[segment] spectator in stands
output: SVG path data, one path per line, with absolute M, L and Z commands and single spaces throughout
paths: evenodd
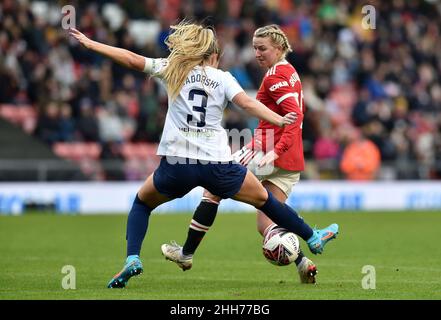
M 86 100 L 81 104 L 80 109 L 80 115 L 77 122 L 77 129 L 80 137 L 79 139 L 85 142 L 95 142 L 100 141 L 99 130 L 98 125 L 98 121 L 93 110 L 91 105 Z
M 13 73 L 7 69 L 1 56 L 1 51 L 0 53 L 0 84 L 1 82 L 0 91 L 0 103 L 10 103 L 14 102 L 14 100 L 19 91 L 17 80 Z M 0 44 L 1 42 L 1 38 L 2 34 L 0 34 Z
M 124 132 L 123 134 L 124 127 L 122 119 L 118 116 L 117 111 L 118 106 L 113 102 L 109 101 L 104 107 L 100 109 L 98 116 L 99 133 L 101 141 L 106 142 L 113 141 L 124 142 Z
M 430 1 L 385 1 L 376 3 L 375 8 L 382 19 L 373 30 L 362 30 L 361 25 L 361 8 L 367 1 L 355 0 L 338 3 L 331 1 L 316 3 L 302 1 L 294 6 L 290 1 L 265 1 L 253 6 L 250 1 L 222 2 L 193 6 L 184 1 L 179 1 L 174 5 L 158 5 L 153 1 L 142 1 L 138 4 L 128 4 L 112 1 L 126 13 L 121 24 L 104 13 L 103 1 L 90 1 L 76 8 L 79 28 L 102 42 L 119 45 L 149 56 L 165 56 L 167 49 L 159 46 L 168 34 L 170 21 L 180 12 L 196 17 L 212 14 L 225 51 L 221 66 L 230 72 L 238 60 L 245 68 L 239 70 L 252 90 L 257 90 L 262 77 L 249 55 L 246 39 L 252 39 L 252 30 L 263 24 L 279 23 L 286 32 L 296 54 L 286 56 L 303 76 L 305 100 L 310 107 L 305 116 L 305 123 L 310 119 L 320 119 L 320 125 L 327 122 L 337 114 L 342 115 L 343 122 L 350 123 L 350 118 L 359 127 L 373 120 L 379 120 L 383 124 L 382 136 L 391 141 L 397 126 L 404 137 L 399 146 L 410 145 L 393 154 L 387 145 L 379 148 L 387 161 L 414 161 L 413 167 L 418 167 L 428 161 L 416 155 L 412 121 L 413 113 L 433 117 L 434 123 L 426 133 L 425 141 L 436 140 L 436 134 L 441 128 L 440 110 L 441 106 L 441 41 L 441 15 L 438 2 Z M 57 101 L 71 103 L 73 120 L 80 122 L 80 102 L 87 97 L 92 100 L 92 111 L 114 99 L 115 93 L 123 87 L 126 77 L 133 74 L 98 56 L 90 54 L 75 43 L 64 40 L 65 32 L 59 27 L 60 22 L 53 19 L 50 13 L 62 11 L 57 1 L 40 1 L 37 10 L 32 1 L 0 1 L 0 103 L 38 105 L 47 101 Z M 138 125 L 138 130 L 147 124 L 148 132 L 139 138 L 158 143 L 167 103 L 156 90 L 154 94 L 158 102 L 157 109 Z M 141 45 L 129 28 L 131 21 L 141 17 L 157 24 L 158 32 L 150 35 L 150 41 Z M 315 129 L 305 124 L 304 136 L 306 160 L 314 160 L 312 145 L 321 131 L 320 126 Z M 345 86 L 348 94 L 357 98 L 342 106 L 336 93 Z M 387 107 L 395 109 L 400 104 L 408 105 L 398 119 L 395 114 L 382 118 Z M 409 175 L 403 170 L 396 175 L 407 179 L 423 177 L 417 173 Z M 100 141 L 95 133 L 84 138 L 82 134 L 77 139 Z M 135 88 L 140 88 L 146 80 L 135 76 Z M 377 108 L 375 98 L 383 99 L 381 108 Z M 134 97 L 135 102 L 142 108 L 141 97 Z M 337 138 L 341 148 L 345 141 Z M 79 131 L 83 133 L 88 130 L 84 126 Z M 131 135 L 124 135 L 123 139 L 129 139 Z
M 337 141 L 331 129 L 325 127 L 322 134 L 318 138 L 315 142 L 313 148 L 313 153 L 314 157 L 317 161 L 318 171 L 319 171 L 320 179 L 336 179 L 337 177 L 335 170 L 335 164 L 338 160 L 341 152 L 339 143 Z
M 76 139 L 75 135 L 76 131 L 76 125 L 74 120 L 72 117 L 72 110 L 70 105 L 66 103 L 64 103 L 60 106 L 59 115 L 59 141 L 66 142 L 72 142 Z
M 374 143 L 364 137 L 360 130 L 354 129 L 348 136 L 349 141 L 348 145 L 344 149 L 340 165 L 341 170 L 349 180 L 374 180 L 379 169 L 381 161 L 379 148 Z
M 102 150 L 100 155 L 100 159 L 103 160 L 103 168 L 106 180 L 111 181 L 120 181 L 125 180 L 124 163 L 124 159 L 122 155 L 121 148 L 121 143 L 113 141 L 107 141 L 102 146 Z
M 156 115 L 161 112 L 160 107 L 160 103 L 158 97 L 157 83 L 154 81 L 146 81 L 143 85 L 139 94 L 139 114 L 137 118 L 136 131 L 133 138 L 134 141 L 145 141 L 152 142 L 157 141 L 157 133 L 161 131 Z
M 39 138 L 45 142 L 50 145 L 60 140 L 59 110 L 58 105 L 54 102 L 50 102 L 44 106 L 43 112 L 38 118 L 36 128 L 34 134 Z

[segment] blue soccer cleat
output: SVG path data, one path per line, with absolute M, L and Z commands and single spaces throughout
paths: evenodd
M 139 275 L 143 272 L 143 268 L 142 263 L 138 256 L 133 257 L 128 257 L 125 265 L 123 269 L 111 279 L 106 288 L 125 288 L 129 279 L 133 276 Z
M 320 254 L 322 253 L 327 242 L 335 238 L 336 238 L 337 235 L 339 231 L 339 226 L 336 224 L 331 224 L 331 225 L 323 229 L 318 229 L 320 230 L 314 229 L 313 232 L 314 232 L 310 239 L 308 239 L 307 243 L 311 252 L 314 254 Z

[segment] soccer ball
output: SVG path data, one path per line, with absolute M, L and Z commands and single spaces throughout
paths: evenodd
M 264 238 L 262 247 L 264 257 L 271 263 L 280 266 L 284 266 L 290 264 L 297 259 L 300 251 L 300 245 L 298 237 L 293 233 L 283 228 L 278 227 L 269 231 L 268 233 Z

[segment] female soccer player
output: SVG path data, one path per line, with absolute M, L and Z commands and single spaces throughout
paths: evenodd
M 162 156 L 160 164 L 153 174 L 148 177 L 138 192 L 128 216 L 126 237 L 127 241 L 127 257 L 123 269 L 108 282 L 108 288 L 124 288 L 131 277 L 139 274 L 144 270 L 139 256 L 143 240 L 147 231 L 150 213 L 161 204 L 184 195 L 197 186 L 201 186 L 222 198 L 232 198 L 252 205 L 266 214 L 279 225 L 309 240 L 317 249 L 322 249 L 324 244 L 319 233 L 311 229 L 291 208 L 275 199 L 273 195 L 262 186 L 256 177 L 243 166 L 233 163 L 225 130 L 221 126 L 223 112 L 228 100 L 243 108 L 252 115 L 281 127 L 292 123 L 297 116 L 293 113 L 289 113 L 282 117 L 247 95 L 230 73 L 217 69 L 220 51 L 216 37 L 212 29 L 184 22 L 171 27 L 173 31 L 166 40 L 170 53 L 167 59 L 150 59 L 121 48 L 112 47 L 89 39 L 76 29 L 71 29 L 69 33 L 85 47 L 106 56 L 126 67 L 145 72 L 161 79 L 167 88 L 169 104 L 163 132 L 157 154 Z
M 302 125 L 304 106 L 302 87 L 300 79 L 294 67 L 286 60 L 286 56 L 292 49 L 284 32 L 276 25 L 268 25 L 255 30 L 253 44 L 256 59 L 259 65 L 267 71 L 257 93 L 257 99 L 271 110 L 281 115 L 294 111 L 298 116 L 294 124 L 282 128 L 264 120 L 260 120 L 253 141 L 239 151 L 237 161 L 248 167 L 261 167 L 267 174 L 259 177 L 264 187 L 273 194 L 276 199 L 283 203 L 287 200 L 292 188 L 300 180 L 300 172 L 304 170 L 304 163 L 302 139 Z M 190 269 L 192 265 L 192 256 L 203 237 L 213 223 L 216 215 L 221 198 L 213 195 L 205 189 L 201 202 L 196 210 L 189 227 L 187 240 L 182 248 L 175 243 L 165 244 L 161 247 L 164 255 L 170 260 L 175 262 L 184 270 Z M 313 262 L 301 252 L 296 262 L 301 283 L 314 283 L 317 270 Z M 271 230 L 278 226 L 266 215 L 258 209 L 257 218 L 257 230 L 263 237 Z M 322 233 L 323 237 L 332 237 L 338 230 L 332 225 Z M 266 153 L 260 160 L 255 156 L 260 149 Z M 312 253 L 321 253 L 314 248 L 310 246 Z M 268 165 L 274 167 L 270 172 L 266 171 Z

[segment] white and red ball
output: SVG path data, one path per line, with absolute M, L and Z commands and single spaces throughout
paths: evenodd
M 283 266 L 288 265 L 295 261 L 299 255 L 300 249 L 300 245 L 298 237 L 293 233 L 283 228 L 278 227 L 271 230 L 265 235 L 262 246 L 263 254 L 267 260 L 271 263 L 279 266 Z

